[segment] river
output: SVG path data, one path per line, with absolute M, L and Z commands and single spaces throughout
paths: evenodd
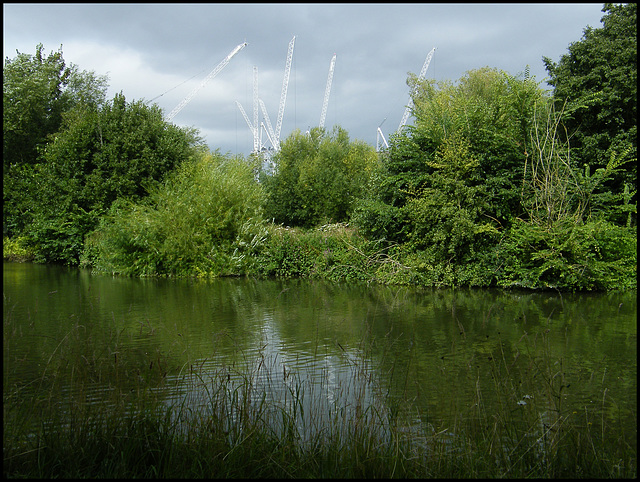
M 490 428 L 497 415 L 534 409 L 540 421 L 552 416 L 580 425 L 595 422 L 614 439 L 636 440 L 637 431 L 637 293 L 572 293 L 458 289 L 446 290 L 335 284 L 298 280 L 219 279 L 210 281 L 123 278 L 92 274 L 86 270 L 56 266 L 4 262 L 3 267 L 4 326 L 3 341 L 3 399 L 45 397 L 62 407 L 70 399 L 87 403 L 113 403 L 112 392 L 135 393 L 144 385 L 169 405 L 204 407 L 221 373 L 228 373 L 228 381 L 252 376 L 255 389 L 271 401 L 296 400 L 304 390 L 308 426 L 320 429 L 333 408 L 361 411 L 370 406 L 382 407 L 389 416 L 402 417 L 409 430 L 417 427 L 437 433 L 452 433 L 457 420 L 464 419 Z

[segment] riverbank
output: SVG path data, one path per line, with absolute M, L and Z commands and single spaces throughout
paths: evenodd
M 161 254 L 147 246 L 151 241 L 136 240 L 146 248 L 133 248 L 121 240 L 123 234 L 118 232 L 94 233 L 88 241 L 80 265 L 97 273 L 138 277 L 157 277 L 211 279 L 228 276 L 252 277 L 258 279 L 302 279 L 435 288 L 490 288 L 567 291 L 612 291 L 637 289 L 637 267 L 635 255 L 613 261 L 582 253 L 583 260 L 573 259 L 571 240 L 555 239 L 547 250 L 542 250 L 534 268 L 513 267 L 519 256 L 507 242 L 467 263 L 444 262 L 435 260 L 428 252 L 417 250 L 408 245 L 390 243 L 383 240 L 371 241 L 347 223 L 328 224 L 312 229 L 293 228 L 268 223 L 251 225 L 245 234 L 234 241 L 212 248 L 207 255 L 192 256 L 180 251 Z M 38 254 L 22 237 L 12 240 L 4 237 L 3 256 L 6 261 L 38 261 Z M 604 227 L 587 226 L 585 233 L 576 232 L 570 237 L 583 236 L 599 253 Z M 621 227 L 615 241 L 619 244 L 629 243 L 629 235 Z M 541 237 L 553 239 L 553 232 Z M 542 238 L 526 242 L 542 242 Z M 185 239 L 180 245 L 191 242 Z

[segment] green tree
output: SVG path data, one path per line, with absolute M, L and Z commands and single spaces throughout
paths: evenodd
M 433 161 L 428 163 L 433 170 L 427 183 L 420 189 L 413 193 L 403 208 L 411 227 L 407 239 L 416 250 L 432 250 L 434 259 L 442 260 L 453 258 L 460 262 L 467 261 L 481 245 L 481 233 L 497 234 L 497 230 L 490 218 L 483 218 L 482 214 L 488 210 L 487 197 L 482 185 L 469 182 L 479 167 L 479 161 L 470 153 L 468 141 L 463 138 L 448 137 L 437 151 Z
M 362 196 L 368 180 L 378 163 L 378 158 L 373 148 L 360 141 L 351 141 L 346 131 L 339 127 L 335 127 L 329 135 L 321 128 L 313 128 L 309 134 L 303 134 L 298 130 L 293 133 L 282 143 L 282 147 L 273 157 L 275 168 L 273 175 L 262 177 L 267 195 L 265 210 L 267 217 L 291 226 L 312 227 L 324 222 L 341 222 L 348 221 L 356 200 Z
M 525 161 L 530 149 L 530 127 L 535 106 L 546 94 L 525 71 L 521 79 L 493 69 L 486 68 L 468 72 L 456 85 L 449 82 L 424 81 L 415 86 L 416 76 L 410 76 L 409 83 L 413 86 L 415 126 L 406 126 L 402 132 L 391 136 L 389 150 L 384 155 L 384 168 L 375 179 L 375 185 L 370 186 L 370 196 L 360 202 L 355 214 L 358 225 L 369 235 L 401 243 L 409 241 L 409 233 L 414 232 L 416 216 L 407 219 L 408 210 L 403 207 L 426 189 L 437 189 L 448 196 L 445 178 L 451 177 L 449 187 L 462 183 L 476 192 L 470 200 L 482 191 L 482 220 L 473 220 L 481 223 L 489 219 L 499 227 L 507 228 L 516 216 L 522 215 L 523 210 L 520 197 Z M 460 178 L 457 170 L 435 168 L 443 163 L 435 158 L 454 145 L 465 146 L 464 154 L 477 163 Z M 449 162 L 459 165 L 459 160 L 449 157 Z M 477 212 L 477 204 L 472 211 Z
M 141 199 L 170 172 L 183 162 L 193 157 L 202 144 L 195 130 L 180 128 L 165 121 L 161 110 L 157 105 L 147 106 L 141 101 L 127 103 L 123 94 L 117 94 L 112 101 L 98 107 L 81 104 L 65 114 L 61 130 L 52 137 L 43 152 L 42 159 L 33 180 L 34 189 L 33 220 L 28 230 L 28 237 L 44 261 L 77 264 L 83 248 L 85 235 L 96 227 L 99 217 L 105 213 L 116 199 L 125 198 L 135 201 Z
M 30 221 L 32 191 L 34 187 L 33 177 L 45 146 L 51 135 L 58 131 L 61 125 L 63 114 L 79 104 L 95 106 L 101 105 L 106 98 L 107 76 L 97 76 L 94 72 L 81 71 L 73 64 L 66 66 L 61 50 L 45 55 L 43 45 L 39 44 L 34 55 L 20 53 L 13 59 L 5 59 L 3 71 L 3 230 L 6 235 L 19 234 Z
M 580 40 L 569 45 L 568 50 L 557 64 L 547 57 L 542 57 L 549 75 L 548 83 L 554 87 L 553 95 L 557 102 L 557 108 L 564 106 L 563 122 L 567 130 L 565 139 L 570 139 L 572 156 L 579 165 L 587 165 L 591 172 L 606 167 L 612 157 L 619 157 L 622 152 L 627 153 L 629 159 L 637 158 L 637 4 L 607 4 L 603 6 L 602 28 L 586 27 Z M 637 184 L 637 168 L 635 162 L 630 162 L 596 193 L 593 202 L 600 202 L 606 210 L 613 212 L 611 205 L 619 204 L 626 185 L 632 188 Z M 611 218 L 619 224 L 625 224 L 627 217 L 625 212 Z

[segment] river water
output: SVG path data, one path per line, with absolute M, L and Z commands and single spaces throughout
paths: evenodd
M 539 293 L 493 290 L 420 290 L 415 288 L 336 284 L 296 280 L 221 279 L 209 281 L 123 278 L 92 274 L 86 270 L 65 267 L 4 262 L 3 269 L 4 324 L 3 349 L 3 391 L 5 402 L 18 398 L 45 397 L 52 403 L 111 403 L 113 392 L 133 394 L 151 391 L 168 405 L 205 409 L 217 382 L 250 380 L 259 399 L 287 404 L 304 398 L 307 425 L 321 431 L 323 423 L 336 423 L 335 410 L 361 412 L 371 405 L 393 417 L 401 416 L 408 426 L 444 433 L 464 419 L 490 425 L 499 415 L 534 409 L 541 421 L 553 414 L 575 424 L 597 422 L 600 428 L 615 437 L 636 441 L 637 431 L 637 293 L 576 294 L 552 292 Z

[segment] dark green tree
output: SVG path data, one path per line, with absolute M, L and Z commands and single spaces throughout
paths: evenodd
M 117 94 L 113 100 L 100 107 L 80 105 L 65 114 L 61 130 L 52 137 L 42 155 L 43 161 L 34 177 L 34 185 L 38 187 L 34 197 L 33 221 L 28 230 L 28 237 L 44 261 L 77 264 L 82 251 L 85 235 L 96 227 L 99 217 L 105 213 L 116 199 L 125 198 L 134 201 L 141 199 L 169 173 L 181 163 L 193 157 L 201 144 L 195 130 L 180 128 L 165 121 L 158 105 L 148 106 L 141 101 L 127 103 L 123 94 Z
M 495 251 L 499 263 L 497 281 L 500 286 L 571 290 L 633 289 L 636 285 L 637 265 L 637 242 L 635 230 L 630 229 L 630 222 L 624 227 L 608 221 L 606 214 L 592 207 L 596 191 L 624 165 L 624 153 L 618 157 L 612 156 L 605 168 L 598 169 L 593 173 L 575 168 L 571 153 L 570 143 L 563 139 L 562 121 L 563 113 L 555 111 L 553 98 L 546 103 L 536 106 L 532 132 L 531 153 L 526 162 L 521 194 L 523 206 L 527 215 L 517 219 L 501 238 L 500 245 Z
M 30 221 L 32 191 L 36 188 L 33 179 L 44 148 L 50 136 L 60 129 L 63 113 L 81 104 L 95 107 L 102 104 L 106 98 L 107 76 L 97 76 L 94 72 L 81 71 L 74 64 L 66 65 L 61 50 L 45 55 L 43 45 L 39 44 L 34 55 L 20 53 L 13 59 L 5 59 L 3 71 L 3 232 L 10 235 L 18 234 Z
M 599 201 L 602 211 L 614 212 L 612 206 L 621 202 L 625 188 L 634 190 L 637 182 L 637 168 L 635 160 L 637 156 L 637 4 L 607 4 L 603 6 L 602 28 L 585 27 L 582 39 L 569 45 L 568 51 L 557 64 L 547 57 L 542 57 L 549 76 L 548 83 L 554 87 L 553 92 L 558 112 L 564 107 L 563 123 L 567 133 L 564 139 L 569 139 L 573 158 L 581 166 L 586 165 L 591 173 L 608 165 L 613 157 L 617 159 L 624 153 L 629 162 L 604 185 L 593 199 L 594 207 Z M 620 224 L 625 224 L 628 214 L 621 211 L 617 216 L 608 216 Z

